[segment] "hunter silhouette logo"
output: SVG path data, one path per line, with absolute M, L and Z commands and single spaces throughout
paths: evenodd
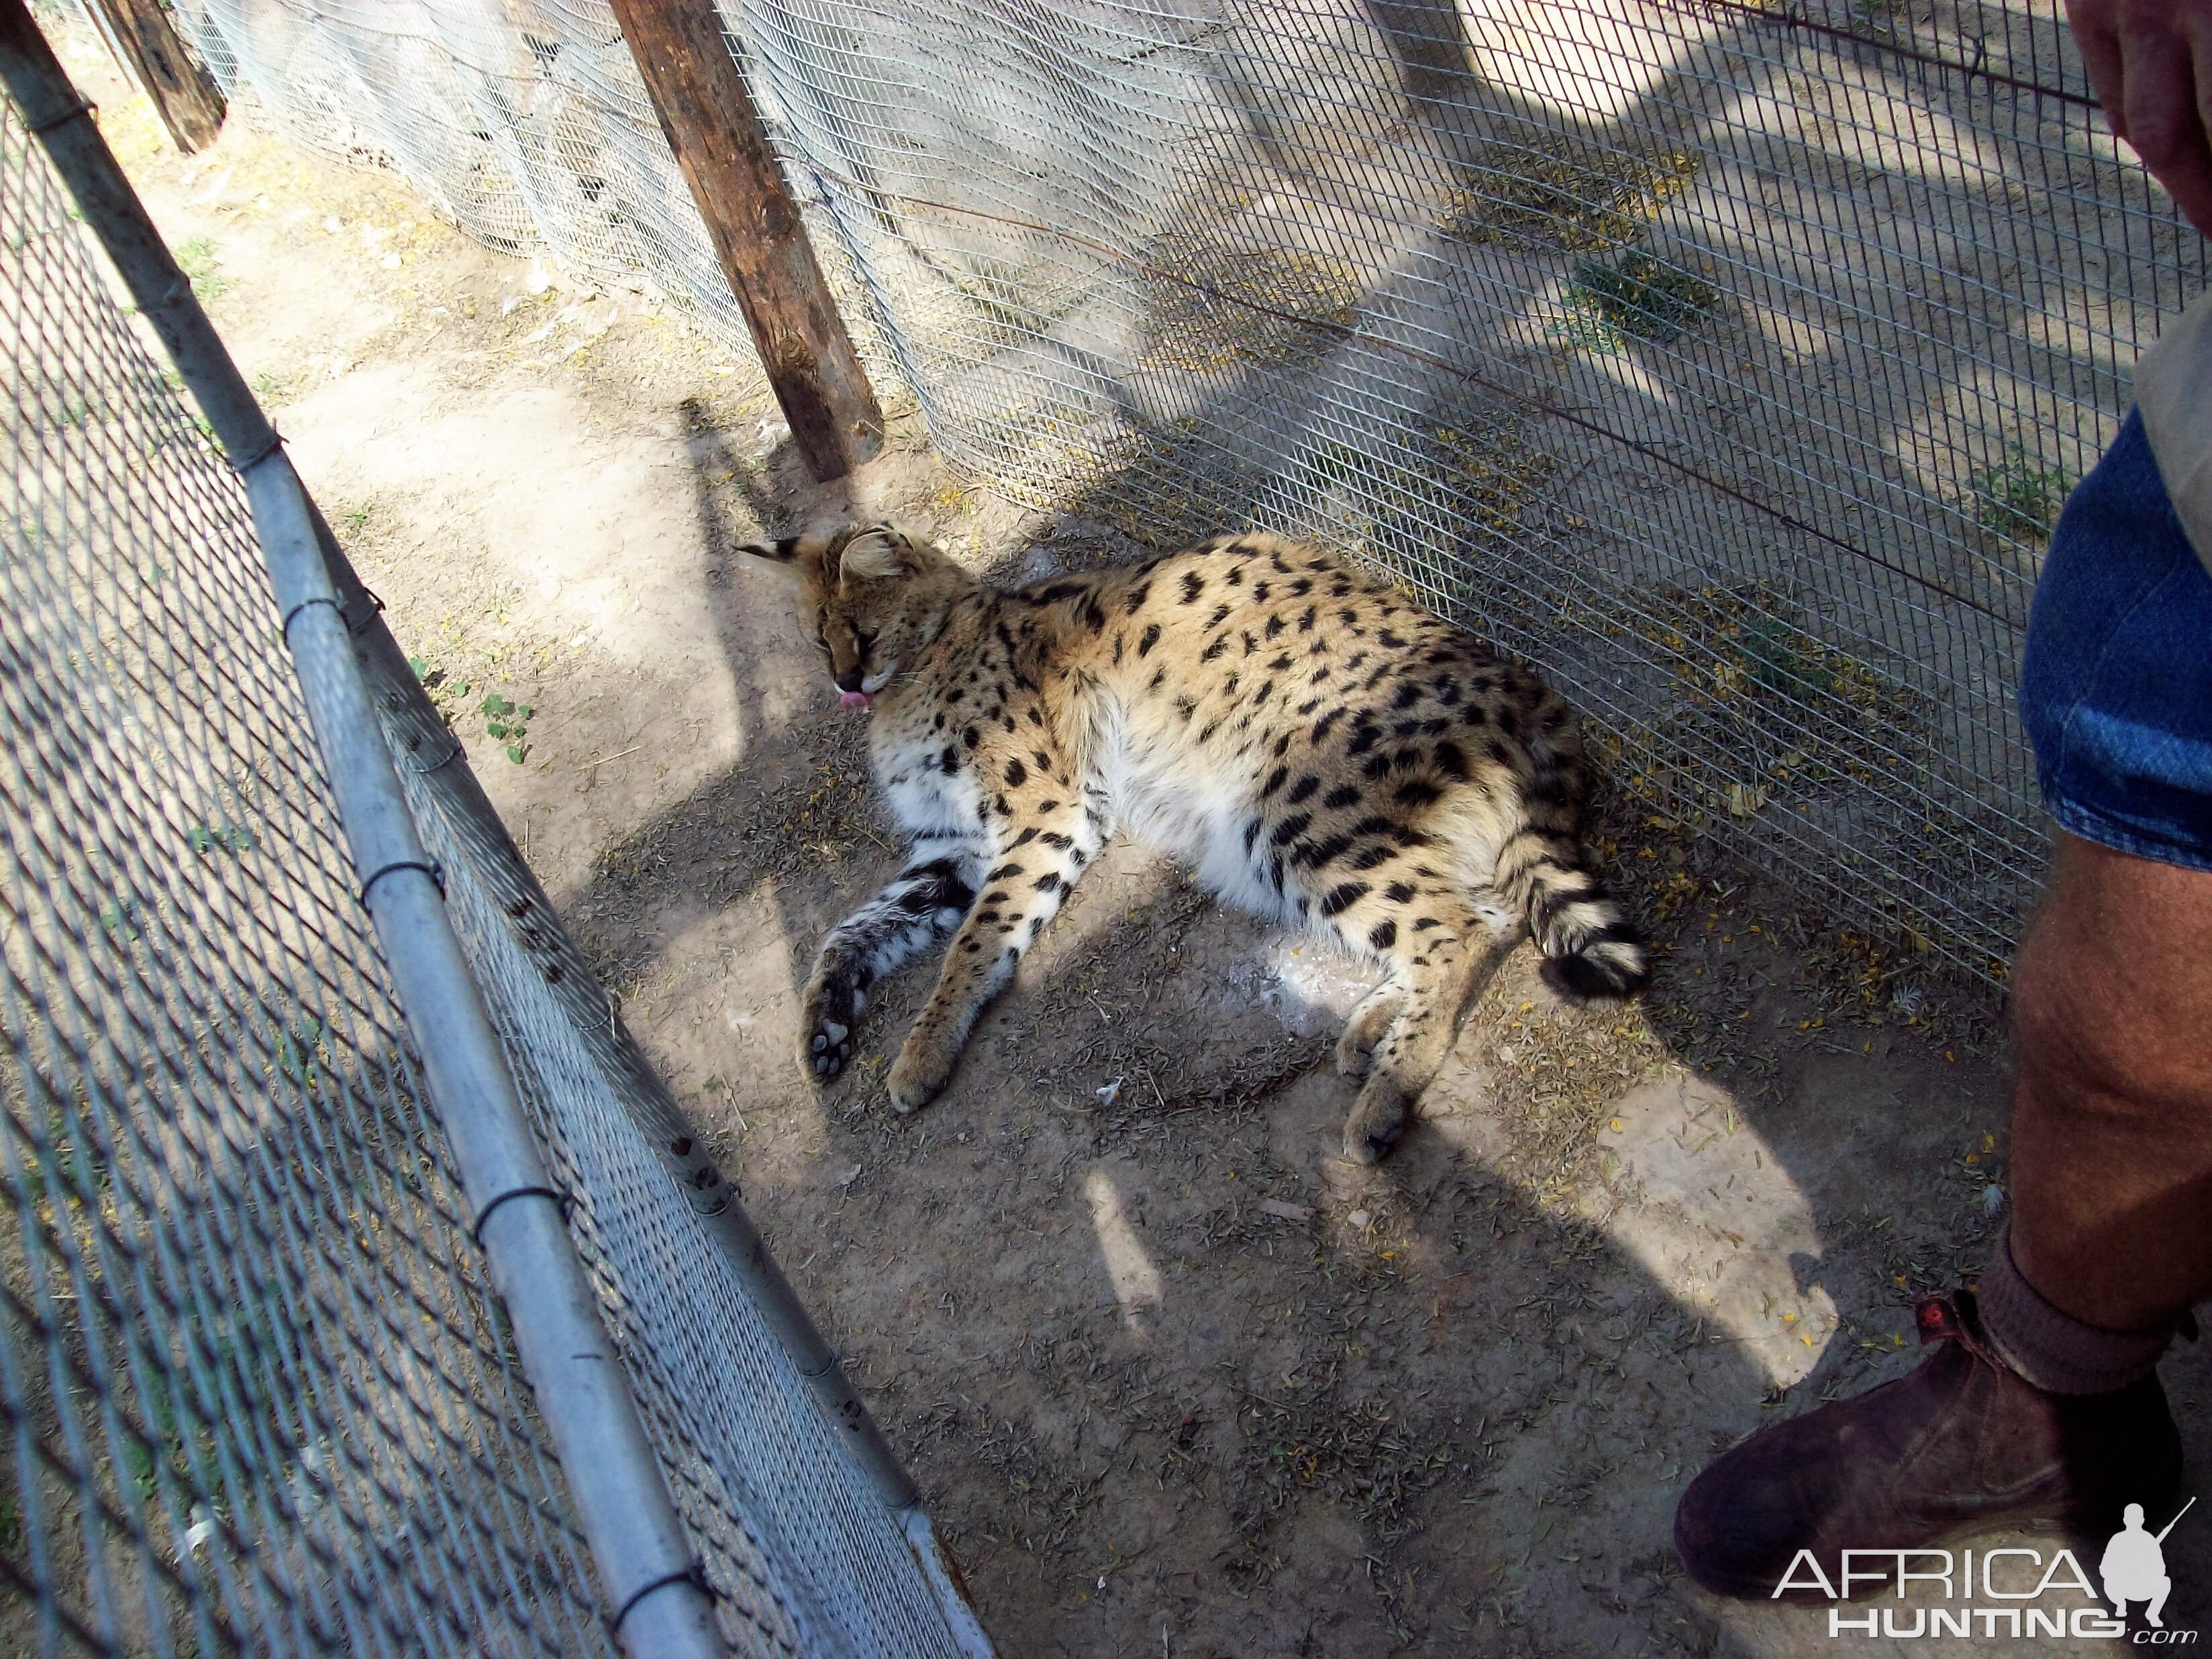
M 2162 1551 L 2163 1540 L 2197 1500 L 2193 1496 L 2154 1537 L 2144 1530 L 2144 1510 L 2141 1504 L 2129 1504 L 2124 1513 L 2124 1528 L 2109 1541 L 2100 1563 L 2100 1575 L 2106 1595 L 2119 1618 L 2125 1620 L 2130 1601 L 2148 1601 L 2144 1620 L 2154 1629 L 2164 1629 L 2161 1613 L 2172 1585 L 2166 1571 Z
M 2142 1504 L 2126 1505 L 2122 1529 L 2111 1536 L 2097 1565 L 2102 1595 L 2073 1551 L 2019 1546 L 1974 1548 L 1844 1549 L 1834 1578 L 1812 1549 L 1801 1550 L 1772 1593 L 1775 1597 L 1812 1591 L 1829 1601 L 1827 1635 L 1832 1640 L 1852 1635 L 1893 1640 L 1950 1637 L 1981 1639 L 2055 1638 L 2124 1639 L 2138 1647 L 2194 1645 L 2199 1632 L 2167 1629 L 2161 1616 L 2172 1587 L 2161 1546 L 2197 1500 L 2192 1496 L 2156 1534 L 2148 1532 Z M 2143 1626 L 2130 1632 L 2130 1606 L 2142 1607 Z

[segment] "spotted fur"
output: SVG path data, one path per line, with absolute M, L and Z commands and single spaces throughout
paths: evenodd
M 842 1069 L 870 988 L 917 952 L 950 939 L 937 986 L 890 1073 L 892 1103 L 910 1112 L 939 1092 L 975 1020 L 1115 831 L 1123 827 L 1183 860 L 1219 895 L 1263 916 L 1322 931 L 1385 966 L 1388 978 L 1346 1023 L 1339 1063 L 1365 1081 L 1345 1132 L 1347 1155 L 1372 1162 L 1392 1146 L 1441 1062 L 1483 967 L 1525 928 L 1535 939 L 1549 982 L 1575 1000 L 1632 995 L 1649 976 L 1644 947 L 1583 861 L 1577 835 L 1587 781 L 1572 711 L 1533 675 L 1329 554 L 1264 535 L 1236 536 L 1143 564 L 994 590 L 921 541 L 881 524 L 749 548 L 797 574 L 803 612 L 848 702 L 872 699 L 871 747 L 878 780 L 915 850 L 897 878 L 828 935 L 804 996 L 804 1064 L 817 1076 Z

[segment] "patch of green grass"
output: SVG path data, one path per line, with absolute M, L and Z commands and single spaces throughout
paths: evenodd
M 1587 258 L 1576 263 L 1566 295 L 1575 314 L 1569 321 L 1580 324 L 1585 332 L 1611 337 L 1615 351 L 1623 337 L 1634 337 L 1658 344 L 1669 344 L 1719 302 L 1720 292 L 1714 285 L 1640 248 L 1625 252 L 1613 264 Z
M 2046 538 L 2055 526 L 2070 486 L 2063 471 L 2039 465 L 2015 445 L 2006 460 L 1970 474 L 1967 482 L 1978 522 L 1986 530 L 2016 542 Z
M 195 235 L 178 245 L 173 251 L 179 266 L 190 281 L 195 295 L 204 302 L 218 298 L 233 286 L 231 280 L 216 270 L 213 240 L 204 235 Z
M 186 843 L 194 853 L 204 854 L 216 848 L 237 854 L 252 850 L 258 843 L 251 829 L 233 825 L 211 828 L 204 825 L 196 825 L 186 832 Z
M 295 377 L 265 370 L 253 375 L 251 386 L 257 400 L 265 408 L 276 407 L 289 401 L 297 389 Z
M 336 504 L 330 514 L 334 530 L 343 538 L 357 538 L 378 518 L 380 509 L 374 501 L 345 502 Z M 417 670 L 418 678 L 422 678 L 425 670 Z
M 1698 152 L 1660 147 L 1634 150 L 1591 142 L 1571 134 L 1535 131 L 1519 140 L 1493 143 L 1469 171 L 1468 181 L 1453 189 L 1444 200 L 1438 227 L 1447 234 L 1470 242 L 1544 245 L 1576 252 L 1597 252 L 1631 242 L 1697 174 L 1705 158 Z
M 280 1030 L 276 1037 L 276 1066 L 283 1075 L 302 1086 L 313 1087 L 319 1082 L 324 1068 L 330 1065 L 327 1047 L 331 1034 L 329 1029 L 317 1016 L 309 1015 L 303 1024 Z

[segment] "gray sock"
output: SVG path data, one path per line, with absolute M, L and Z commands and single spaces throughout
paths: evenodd
M 2053 1306 L 2024 1279 L 2013 1259 L 2008 1233 L 1974 1289 L 1975 1307 L 1983 1336 L 2019 1376 L 2039 1389 L 2060 1395 L 2090 1395 L 2118 1391 L 2151 1372 L 2184 1322 L 2184 1315 L 2143 1330 L 2115 1332 L 2085 1324 Z

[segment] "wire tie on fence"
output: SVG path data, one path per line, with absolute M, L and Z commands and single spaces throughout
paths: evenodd
M 234 474 L 242 477 L 283 447 L 283 439 L 272 426 L 268 425 L 264 419 L 264 428 L 269 434 L 269 441 L 249 457 L 240 460 L 226 456 L 227 464 Z
M 359 898 L 365 907 L 368 903 L 369 893 L 375 884 L 386 876 L 404 870 L 419 871 L 429 876 L 442 896 L 446 891 L 445 877 L 441 864 L 434 860 L 404 860 L 392 861 L 378 868 L 362 882 L 359 890 Z
M 80 96 L 66 107 L 35 123 L 27 124 L 27 130 L 31 135 L 42 137 L 82 115 L 89 117 L 96 112 L 97 105 Z
M 372 612 L 357 624 L 348 619 L 349 631 L 357 635 L 368 630 L 373 624 L 377 615 L 384 612 L 388 608 L 380 596 L 364 584 L 360 586 L 360 592 L 371 602 Z
M 334 597 L 318 597 L 306 599 L 290 608 L 284 615 L 280 624 L 280 635 L 289 641 L 289 629 L 299 615 L 307 609 L 318 605 L 326 605 L 337 611 L 343 623 L 344 619 L 343 610 Z
M 568 1219 L 574 1206 L 574 1197 L 567 1192 L 543 1186 L 526 1186 L 511 1189 L 494 1198 L 478 1214 L 471 1230 L 473 1237 L 480 1249 L 483 1248 L 483 1231 L 493 1215 L 504 1205 L 511 1200 L 526 1197 L 544 1197 L 552 1200 L 559 1208 L 564 1223 Z
M 623 1622 L 634 1608 L 643 1600 L 657 1591 L 679 1583 L 690 1583 L 711 1601 L 720 1598 L 708 1577 L 703 1561 L 695 1559 L 686 1568 L 666 1574 L 650 1581 L 633 1593 L 613 1615 L 610 1622 L 610 1633 L 618 1636 Z

